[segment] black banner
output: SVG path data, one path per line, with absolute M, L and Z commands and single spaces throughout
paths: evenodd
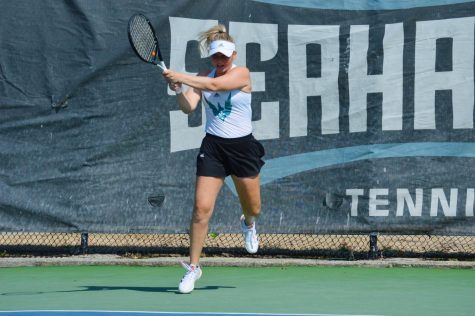
M 246 65 L 252 73 L 254 134 L 266 147 L 265 165 L 261 173 L 262 215 L 259 221 L 259 233 L 338 233 L 369 232 L 474 234 L 475 230 L 474 209 L 475 192 L 474 93 L 475 2 L 430 6 L 386 8 L 383 1 L 374 7 L 365 9 L 292 6 L 278 5 L 279 1 L 171 1 L 93 0 L 0 1 L 0 231 L 111 232 L 149 232 L 170 233 L 187 232 L 193 204 L 196 154 L 204 133 L 203 108 L 188 116 L 180 112 L 157 67 L 141 62 L 130 47 L 127 37 L 127 21 L 132 14 L 139 12 L 149 17 L 157 31 L 166 64 L 176 70 L 194 73 L 210 67 L 209 60 L 201 58 L 196 39 L 198 33 L 218 23 L 224 23 L 235 40 L 238 53 L 237 64 Z M 233 187 L 228 178 L 218 198 L 210 229 L 215 232 L 239 232 L 240 205 Z

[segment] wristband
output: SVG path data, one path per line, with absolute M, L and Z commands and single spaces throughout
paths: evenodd
M 182 92 L 183 92 L 181 87 L 178 87 L 175 91 L 176 94 L 179 95 L 177 94 L 182 94 Z

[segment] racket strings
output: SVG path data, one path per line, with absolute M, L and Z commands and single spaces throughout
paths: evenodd
M 155 40 L 154 34 L 147 21 L 138 16 L 131 21 L 130 26 L 130 33 L 133 44 L 138 54 L 144 59 L 149 62 L 153 61 L 157 56 L 157 46 Z

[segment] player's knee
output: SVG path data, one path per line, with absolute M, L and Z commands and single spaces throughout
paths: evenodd
M 260 203 L 258 203 L 253 205 L 249 208 L 248 212 L 250 216 L 257 217 L 259 216 L 261 211 L 261 207 Z
M 192 219 L 194 223 L 199 223 L 204 224 L 208 223 L 212 213 L 212 208 L 204 206 L 198 206 L 195 206 L 193 213 Z

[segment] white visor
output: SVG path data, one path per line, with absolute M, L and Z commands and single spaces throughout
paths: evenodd
M 231 42 L 222 40 L 217 40 L 210 43 L 208 50 L 208 56 L 211 56 L 219 52 L 220 53 L 224 54 L 225 56 L 230 57 L 233 53 L 235 50 L 235 44 Z

